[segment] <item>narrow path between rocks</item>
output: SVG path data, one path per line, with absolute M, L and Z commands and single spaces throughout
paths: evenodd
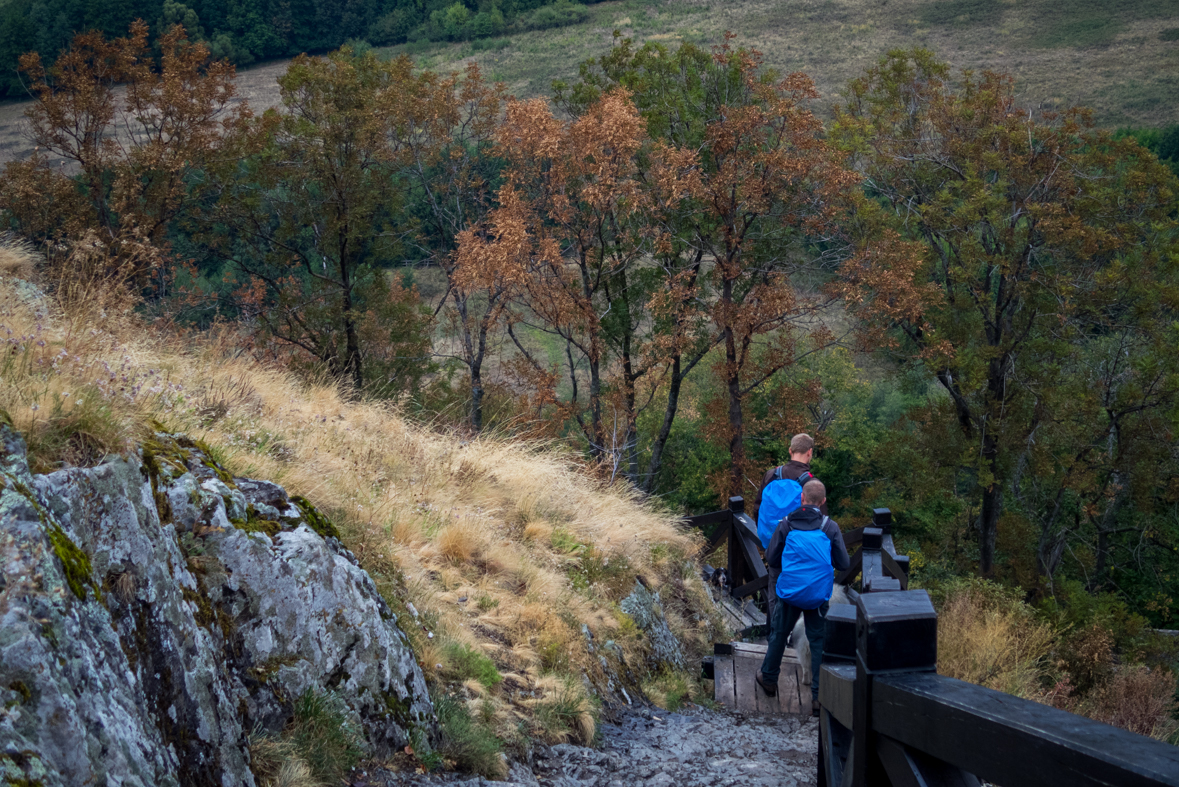
M 614 723 L 603 722 L 599 749 L 565 744 L 536 749 L 530 765 L 514 764 L 507 783 L 454 774 L 430 775 L 385 772 L 369 774 L 353 782 L 358 787 L 406 787 L 444 782 L 471 787 L 507 787 L 512 783 L 534 787 L 711 787 L 749 786 L 808 787 L 817 783 L 817 720 L 791 717 L 747 717 L 728 711 L 714 711 L 698 708 L 675 714 L 653 709 L 628 709 L 616 714 Z

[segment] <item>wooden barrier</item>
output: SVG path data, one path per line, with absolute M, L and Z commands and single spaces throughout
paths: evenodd
M 1179 787 L 1179 748 L 1054 708 L 937 674 L 937 615 L 925 590 L 908 590 L 908 557 L 896 553 L 891 533 L 892 519 L 888 509 L 875 509 L 872 525 L 843 534 L 849 550 L 859 545 L 848 571 L 840 572 L 836 581 L 849 586 L 859 575 L 861 593 L 848 589 L 853 603 L 831 605 L 827 619 L 820 687 L 819 787 L 979 787 L 983 781 L 1010 787 Z M 744 500 L 731 497 L 729 509 L 688 520 L 694 524 L 720 523 L 713 546 L 728 538 L 728 571 L 733 595 L 740 599 L 766 589 L 767 579 L 753 520 L 744 513 Z
M 768 584 L 767 570 L 761 555 L 756 523 L 744 511 L 744 499 L 739 497 L 730 497 L 728 509 L 687 518 L 688 525 L 699 527 L 719 525 L 713 534 L 708 551 L 717 548 L 723 540 L 727 542 L 727 562 L 726 571 L 729 591 L 734 598 L 743 599 L 766 591 Z
M 854 604 L 832 605 L 828 616 L 820 690 L 819 787 L 977 787 L 983 780 L 1008 787 L 1131 787 L 1163 785 L 1179 787 L 1179 748 L 1053 708 L 937 674 L 937 616 L 925 590 L 901 590 L 907 583 L 907 561 L 898 560 L 880 528 L 864 528 L 860 553 L 863 593 L 855 595 Z

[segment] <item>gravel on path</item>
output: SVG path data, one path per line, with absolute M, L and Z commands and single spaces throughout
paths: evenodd
M 716 711 L 699 708 L 672 713 L 655 708 L 634 708 L 615 713 L 613 721 L 602 723 L 599 747 L 593 748 L 566 744 L 536 747 L 528 763 L 513 763 L 507 782 L 491 782 L 476 776 L 457 774 L 422 774 L 384 771 L 366 774 L 353 782 L 356 787 L 422 787 L 440 784 L 469 787 L 573 787 L 768 787 L 809 787 L 817 782 L 817 719 L 789 717 L 748 717 L 728 711 Z

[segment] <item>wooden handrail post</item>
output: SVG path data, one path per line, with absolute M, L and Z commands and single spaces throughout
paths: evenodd
M 738 542 L 733 520 L 733 511 L 734 499 L 730 498 L 725 522 L 723 526 L 727 531 L 727 550 L 728 580 L 730 584 L 730 592 L 740 584 L 739 577 L 739 569 L 741 557 L 741 550 Z M 743 511 L 744 501 L 740 498 L 735 498 L 739 501 L 739 506 Z
M 847 764 L 851 767 L 851 787 L 876 787 L 890 783 L 879 757 L 871 719 L 873 679 L 879 675 L 919 672 L 936 672 L 937 654 L 937 615 L 925 590 L 899 591 L 863 593 L 856 600 L 856 667 L 853 691 L 852 724 L 852 745 Z M 865 547 L 869 541 L 865 532 Z

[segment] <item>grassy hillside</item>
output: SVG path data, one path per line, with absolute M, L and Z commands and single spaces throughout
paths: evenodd
M 928 46 L 957 68 L 997 69 L 1015 75 L 1024 101 L 1047 109 L 1086 104 L 1095 110 L 1098 122 L 1107 126 L 1162 126 L 1179 122 L 1179 0 L 1131 0 L 1121 3 L 1086 0 L 1059 3 L 1049 0 L 899 0 L 624 0 L 589 5 L 586 21 L 573 26 L 453 44 L 410 44 L 379 50 L 391 55 L 409 51 L 421 66 L 447 71 L 473 60 L 518 96 L 547 95 L 553 80 L 575 78 L 579 63 L 609 50 L 615 29 L 637 41 L 661 41 L 672 47 L 685 40 L 708 46 L 719 42 L 726 30 L 735 33 L 739 44 L 762 49 L 770 65 L 783 71 L 803 70 L 815 79 L 826 104 L 837 100 L 842 87 L 892 47 Z M 278 103 L 276 79 L 285 71 L 285 60 L 240 71 L 239 92 L 258 112 Z M 23 123 L 24 102 L 0 103 L 0 163 L 29 155 L 33 150 Z
M 411 424 L 386 405 L 346 400 L 334 386 L 314 386 L 240 356 L 233 334 L 173 337 L 150 330 L 131 314 L 94 299 L 65 313 L 17 278 L 32 275 L 32 256 L 0 241 L 0 336 L 6 345 L 0 368 L 0 404 L 27 439 L 34 472 L 49 472 L 64 463 L 89 467 L 112 453 L 132 451 L 158 424 L 203 441 L 235 475 L 269 479 L 307 498 L 327 513 L 399 616 L 427 676 L 438 690 L 452 693 L 484 731 L 459 736 L 460 749 L 447 752 L 464 766 L 495 775 L 503 765 L 489 732 L 509 747 L 535 736 L 553 742 L 592 739 L 596 707 L 587 690 L 592 685 L 605 691 L 611 679 L 654 695 L 667 690 L 669 675 L 656 675 L 646 639 L 619 604 L 641 580 L 661 593 L 669 625 L 687 648 L 688 665 L 726 634 L 697 572 L 698 537 L 682 529 L 674 516 L 620 486 L 609 486 L 556 447 L 485 437 L 471 441 Z M 671 678 L 672 690 L 690 690 L 683 675 Z
M 415 53 L 423 66 L 446 70 L 471 57 L 520 96 L 548 93 L 552 79 L 574 77 L 579 62 L 607 51 L 615 29 L 638 41 L 718 43 L 727 29 L 737 35 L 737 43 L 762 49 L 770 65 L 783 71 L 803 70 L 815 79 L 826 101 L 835 100 L 843 86 L 892 47 L 930 46 L 957 68 L 1006 70 L 1017 78 L 1026 101 L 1047 107 L 1090 105 L 1103 125 L 1163 125 L 1179 121 L 1179 0 L 1131 0 L 1123 3 L 1083 0 L 1062 3 L 1045 0 L 753 0 L 738 3 L 715 0 L 625 0 L 588 6 L 589 20 L 576 26 L 519 35 L 497 40 L 435 46 Z

